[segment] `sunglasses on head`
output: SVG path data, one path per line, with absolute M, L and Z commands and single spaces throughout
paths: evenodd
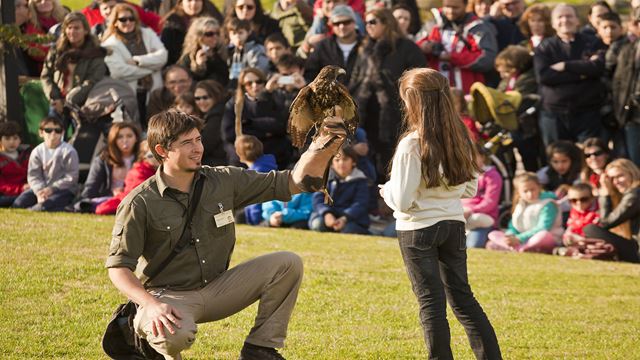
M 591 201 L 592 198 L 588 196 L 583 197 L 575 198 L 570 198 L 569 201 L 572 204 L 577 204 L 578 202 L 582 203 L 585 203 Z
M 354 21 L 350 19 L 348 20 L 338 21 L 332 22 L 333 26 L 338 27 L 342 25 L 349 25 L 353 23 Z
M 116 19 L 122 23 L 131 22 L 135 22 L 135 17 L 120 17 Z
M 373 19 L 366 21 L 366 25 L 369 25 L 374 26 L 378 24 L 378 20 L 376 19 Z
M 219 36 L 219 31 L 206 31 L 208 32 L 203 32 L 202 36 L 207 37 Z
M 237 5 L 236 8 L 240 10 L 245 10 L 245 9 L 250 11 L 255 9 L 255 5 L 244 4 L 242 5 Z
M 584 154 L 586 158 L 591 158 L 589 157 L 596 156 L 594 157 L 600 156 L 606 153 L 602 150 L 599 150 L 594 152 L 588 153 L 584 153 Z
M 194 100 L 197 102 L 198 101 L 204 100 L 208 100 L 212 97 L 205 95 L 203 96 L 194 96 Z
M 264 81 L 262 80 L 248 80 L 250 81 L 246 81 L 242 84 L 245 86 L 251 86 L 255 84 L 258 85 L 264 84 Z
M 62 134 L 63 130 L 64 129 L 60 128 L 56 127 L 57 128 L 45 128 L 41 129 L 46 133 L 49 134 L 53 132 L 57 133 L 58 134 Z

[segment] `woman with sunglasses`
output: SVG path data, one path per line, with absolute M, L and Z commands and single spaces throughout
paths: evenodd
M 252 0 L 232 0 L 226 10 L 225 22 L 233 18 L 249 21 L 252 25 L 252 34 L 250 40 L 254 40 L 262 45 L 267 36 L 274 33 L 281 33 L 281 30 L 278 21 L 277 21 L 265 14 L 260 1 Z
M 146 106 L 148 99 L 148 95 L 152 90 L 163 87 L 161 71 L 167 60 L 167 50 L 154 31 L 145 27 L 141 27 L 138 14 L 133 7 L 123 2 L 115 6 L 111 12 L 108 28 L 105 34 L 102 46 L 110 50 L 110 54 L 105 57 L 105 61 L 110 71 L 111 77 L 127 81 L 137 95 L 139 113 L 144 127 L 146 122 Z
M 95 84 L 105 77 L 107 70 L 104 60 L 107 51 L 101 47 L 97 38 L 90 33 L 90 27 L 84 15 L 79 12 L 72 12 L 65 17 L 62 23 L 60 36 L 57 41 L 55 47 L 49 51 L 40 77 L 44 92 L 50 102 L 51 108 L 50 115 L 55 117 L 62 118 L 65 130 L 69 124 L 68 118 L 64 113 L 64 106 L 67 102 L 79 107 L 85 104 L 89 93 Z
M 292 149 L 291 144 L 286 135 L 286 129 L 287 121 L 286 116 L 287 112 L 282 101 L 277 101 L 273 94 L 265 90 L 266 76 L 262 71 L 256 68 L 246 68 L 240 72 L 236 93 L 226 104 L 222 124 L 223 138 L 230 165 L 236 165 L 240 164 L 234 145 L 236 137 L 236 115 L 235 110 L 236 106 L 242 107 L 241 128 L 243 134 L 256 136 L 263 144 L 264 154 L 271 154 L 276 157 L 279 170 L 288 167 L 291 157 Z
M 600 178 L 604 172 L 606 166 L 610 161 L 610 153 L 606 144 L 599 138 L 589 138 L 582 143 L 582 147 L 585 161 L 580 175 L 581 181 L 589 183 L 594 188 L 594 195 L 598 196 L 598 191 L 601 187 Z
M 162 26 L 161 39 L 169 53 L 167 65 L 175 64 L 181 56 L 185 37 L 190 26 L 194 20 L 200 17 L 212 17 L 217 19 L 221 18 L 220 13 L 216 7 L 207 0 L 178 0 L 172 10 L 166 14 L 162 21 Z
M 390 10 L 382 8 L 377 8 L 367 12 L 365 18 L 367 34 L 360 49 L 360 53 L 350 81 L 350 88 L 359 103 L 360 118 L 365 119 L 364 128 L 369 135 L 374 149 L 378 170 L 382 174 L 391 158 L 394 146 L 397 142 L 401 121 L 397 83 L 404 71 L 414 68 L 426 66 L 426 59 L 416 44 L 407 38 L 400 32 L 397 21 Z
M 193 21 L 186 35 L 181 56 L 177 64 L 189 70 L 194 81 L 199 81 L 209 79 L 214 80 L 226 86 L 229 80 L 229 72 L 227 62 L 227 54 L 226 47 L 221 36 L 221 30 L 219 22 L 215 19 L 211 17 L 200 17 Z
M 593 238 L 603 240 L 597 243 L 591 245 L 591 252 L 600 253 L 614 252 L 618 260 L 636 263 L 640 262 L 639 250 L 640 234 L 640 169 L 631 161 L 627 159 L 617 159 L 607 165 L 601 177 L 602 184 L 598 200 L 600 208 L 600 220 L 599 225 L 587 225 L 584 229 L 584 233 L 587 238 Z
M 197 83 L 194 92 L 194 98 L 197 110 L 201 113 L 204 121 L 204 126 L 201 131 L 202 141 L 204 149 L 202 164 L 213 166 L 219 166 L 228 164 L 221 131 L 222 127 L 222 121 L 225 110 L 225 104 L 229 97 L 228 92 L 223 85 L 213 80 L 204 80 Z

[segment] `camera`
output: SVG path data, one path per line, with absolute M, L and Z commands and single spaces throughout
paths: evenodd
M 277 83 L 280 85 L 290 85 L 294 83 L 294 79 L 292 75 L 288 75 L 286 76 L 280 76 L 278 79 Z

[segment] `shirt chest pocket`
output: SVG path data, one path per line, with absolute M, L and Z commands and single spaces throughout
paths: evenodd
M 183 218 L 178 216 L 170 215 L 160 215 L 152 218 L 148 229 L 149 233 L 148 239 L 153 243 L 162 244 L 170 243 L 172 247 L 176 244 L 182 234 L 183 226 Z
M 225 236 L 230 233 L 230 230 L 233 226 L 233 222 L 224 225 L 220 224 L 216 224 L 216 216 L 225 212 L 230 211 L 229 215 L 233 216 L 233 206 L 231 198 L 226 198 L 221 201 L 203 203 L 201 209 L 203 210 L 200 212 L 202 228 L 206 235 L 216 237 Z M 221 218 L 222 223 L 227 221 Z

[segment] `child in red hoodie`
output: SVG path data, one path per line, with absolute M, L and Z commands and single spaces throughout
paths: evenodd
M 562 241 L 565 248 L 559 248 L 553 252 L 559 255 L 579 257 L 582 249 L 589 240 L 585 238 L 583 230 L 586 225 L 593 224 L 597 224 L 599 220 L 598 204 L 593 195 L 593 189 L 591 185 L 587 183 L 578 183 L 569 187 L 567 195 L 571 208 Z
M 148 149 L 146 140 L 140 143 L 140 150 L 143 155 L 139 161 L 137 161 L 127 173 L 124 182 L 124 190 L 116 195 L 97 206 L 95 213 L 99 215 L 110 215 L 115 214 L 120 202 L 134 189 L 156 173 L 159 164 L 152 154 Z
M 12 121 L 0 122 L 0 207 L 7 207 L 11 206 L 13 202 L 21 193 L 29 188 L 27 181 L 27 175 L 29 158 L 31 150 L 30 145 L 21 145 L 21 140 L 20 136 L 21 130 L 18 124 Z

